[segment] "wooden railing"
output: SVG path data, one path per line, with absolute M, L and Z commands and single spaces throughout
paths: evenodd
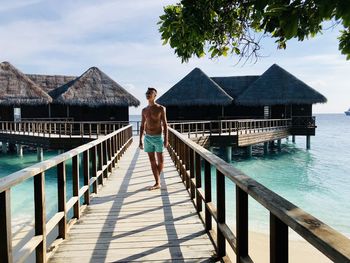
M 226 162 L 184 136 L 174 129 L 169 128 L 169 152 L 187 188 L 199 214 L 205 223 L 206 230 L 215 242 L 217 254 L 220 258 L 227 256 L 226 249 L 226 241 L 236 254 L 236 262 L 253 262 L 248 253 L 248 196 L 252 197 L 267 209 L 270 214 L 270 263 L 277 263 L 288 262 L 288 228 L 292 229 L 329 258 L 336 262 L 350 262 L 350 240 L 319 220 L 301 209 L 233 167 Z M 232 181 L 236 188 L 236 236 L 226 223 L 226 204 L 234 201 L 226 202 L 225 196 L 226 186 L 226 179 Z M 211 169 L 212 165 L 216 170 L 216 207 L 212 200 L 212 176 Z M 201 177 L 202 164 L 204 162 L 204 184 Z M 213 218 L 216 222 L 216 232 L 213 228 Z M 202 200 L 205 204 L 203 214 Z
M 204 136 L 206 134 L 212 135 L 214 134 L 223 135 L 221 134 L 231 135 L 235 135 L 252 133 L 265 132 L 275 130 L 284 129 L 290 127 L 292 123 L 292 119 L 248 119 L 244 120 L 229 120 L 199 121 L 177 122 L 168 122 L 169 127 L 173 128 L 181 133 L 186 133 L 189 139 L 191 135 L 197 136 L 200 135 Z
M 131 124 L 100 138 L 43 162 L 34 165 L 0 179 L 0 206 L 1 210 L 0 217 L 0 262 L 24 262 L 35 249 L 36 253 L 36 261 L 41 263 L 46 262 L 46 258 L 47 236 L 58 226 L 58 238 L 65 239 L 67 235 L 67 231 L 75 220 L 80 218 L 80 213 L 82 208 L 90 204 L 90 188 L 92 185 L 93 192 L 97 193 L 99 184 L 103 185 L 105 178 L 109 176 L 121 156 L 132 141 L 132 135 Z M 30 178 L 34 178 L 34 201 L 35 207 L 34 212 L 35 234 L 23 247 L 17 255 L 13 255 L 12 250 L 11 217 L 11 201 L 10 192 L 13 187 Z M 57 174 L 58 211 L 54 216 L 47 221 L 46 216 L 45 185 L 45 172 L 52 168 L 57 168 Z M 71 159 L 72 161 L 72 173 L 73 195 L 67 203 L 66 198 L 66 162 Z M 84 184 L 79 190 L 79 155 L 83 154 L 82 166 L 84 180 Z M 73 208 L 73 220 L 68 221 L 67 213 Z M 80 197 L 84 197 L 84 206 L 80 204 Z
M 0 133 L 4 133 L 24 135 L 47 137 L 49 138 L 53 136 L 62 137 L 90 137 L 97 137 L 100 135 L 106 135 L 124 126 L 128 125 L 128 122 L 79 122 L 57 121 L 49 121 L 51 122 L 43 121 L 23 121 L 19 122 L 7 121 L 2 121 L 0 124 Z

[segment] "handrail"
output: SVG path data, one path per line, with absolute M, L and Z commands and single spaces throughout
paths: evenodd
M 82 207 L 80 203 L 80 198 L 84 195 L 84 204 L 89 206 L 90 200 L 90 187 L 92 186 L 94 194 L 98 192 L 98 186 L 104 184 L 104 178 L 108 177 L 113 168 L 132 141 L 132 129 L 130 124 L 105 136 L 45 161 L 31 166 L 0 179 L 0 206 L 2 210 L 0 214 L 0 250 L 1 262 L 24 262 L 31 252 L 36 250 L 36 262 L 46 262 L 46 236 L 58 225 L 58 238 L 66 239 L 68 228 L 74 221 L 67 222 L 67 214 L 70 209 L 73 209 L 73 218 L 79 219 Z M 13 256 L 12 249 L 11 215 L 10 196 L 11 188 L 30 178 L 34 178 L 35 230 L 35 236 L 26 243 L 17 256 Z M 50 220 L 46 221 L 45 186 L 45 172 L 53 167 L 57 168 L 58 211 Z M 72 172 L 73 196 L 67 202 L 66 197 L 66 161 L 72 159 Z M 82 165 L 83 169 L 84 185 L 79 189 L 79 154 L 83 155 Z M 27 251 L 29 246 L 32 251 Z
M 233 135 L 237 135 L 254 133 L 274 131 L 277 130 L 290 128 L 292 125 L 292 119 L 241 119 L 237 120 L 222 120 L 200 121 L 173 122 L 168 122 L 169 127 L 173 128 L 181 133 L 187 133 L 189 139 L 193 133 L 196 137 L 199 135 L 203 135 L 207 134 L 212 135 L 216 134 L 220 135 L 224 134 Z
M 270 211 L 270 262 L 288 262 L 288 228 L 292 229 L 329 258 L 336 262 L 350 262 L 350 239 L 338 232 L 319 220 L 254 180 L 212 153 L 189 139 L 174 129 L 169 128 L 169 152 L 190 194 L 192 200 L 195 200 L 196 209 L 202 218 L 202 200 L 205 205 L 205 215 L 203 220 L 208 234 L 212 236 L 216 244 L 217 256 L 222 257 L 226 256 L 226 249 L 225 245 L 227 241 L 235 252 L 237 262 L 252 262 L 248 252 L 248 196 L 252 197 Z M 225 177 L 236 185 L 236 223 L 237 235 L 235 236 L 225 221 L 226 208 L 225 203 Z M 212 203 L 211 184 L 211 166 L 216 168 L 216 181 L 217 207 Z M 203 160 L 204 164 L 204 190 L 202 187 L 201 170 Z M 217 229 L 216 234 L 212 231 L 212 218 L 217 222 Z
M 59 138 L 64 137 L 86 137 L 93 138 L 98 137 L 101 135 L 106 135 L 128 124 L 128 122 L 99 122 L 95 121 L 91 122 L 83 122 L 61 121 L 34 121 L 0 121 L 0 133 L 37 136 L 46 137 L 58 136 Z

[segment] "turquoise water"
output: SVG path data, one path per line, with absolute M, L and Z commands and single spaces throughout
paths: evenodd
M 317 127 L 316 136 L 311 138 L 311 150 L 306 150 L 306 137 L 296 137 L 296 145 L 290 141 L 283 140 L 281 153 L 274 151 L 264 156 L 262 147 L 253 147 L 253 158 L 247 158 L 243 156 L 234 156 L 231 164 L 270 189 L 345 235 L 350 236 L 350 118 L 342 114 L 324 114 L 316 116 Z M 249 214 L 252 228 L 256 230 L 262 230 L 267 228 L 269 223 L 267 210 L 253 200 L 249 200 L 250 210 Z M 229 201 L 234 199 L 233 185 L 229 185 L 228 190 L 228 207 L 232 207 L 229 212 L 228 221 L 234 216 L 234 203 Z M 213 149 L 216 154 L 223 157 L 225 153 L 222 149 Z
M 34 213 L 34 194 L 33 179 L 31 178 L 16 186 L 11 189 L 11 207 L 13 231 L 15 232 L 21 229 L 21 227 L 33 223 Z M 15 154 L 0 154 L 0 178 L 37 163 L 37 155 L 35 151 L 25 151 L 23 157 L 19 157 Z M 57 173 L 56 168 L 51 168 L 45 174 L 45 187 L 47 219 L 50 219 L 57 211 Z M 72 174 L 71 169 L 72 167 L 71 160 L 66 163 L 67 179 L 66 177 L 67 197 L 67 202 L 71 196 L 72 198 Z M 57 155 L 58 155 L 58 151 L 44 151 L 44 161 Z M 83 178 L 80 176 L 80 187 L 81 187 Z
M 350 118 L 342 114 L 324 114 L 316 116 L 317 125 L 316 136 L 311 138 L 311 150 L 306 150 L 305 137 L 297 137 L 295 145 L 290 141 L 283 140 L 281 152 L 273 151 L 264 156 L 262 147 L 253 147 L 253 158 L 247 158 L 242 155 L 234 155 L 232 165 L 241 170 L 259 182 L 306 211 L 342 233 L 350 237 Z M 33 180 L 28 180 L 11 190 L 13 223 L 18 229 L 22 225 L 33 221 Z M 28 166 L 36 163 L 36 152 L 31 153 L 25 153 L 23 158 L 19 158 L 15 155 L 0 154 L 0 178 Z M 267 230 L 269 221 L 267 211 L 260 205 L 250 198 L 249 207 L 250 228 L 257 231 Z M 46 196 L 48 217 L 57 211 L 57 182 L 55 169 L 51 169 L 46 174 Z M 235 202 L 234 184 L 227 182 L 227 221 L 233 224 L 234 220 Z M 71 196 L 71 164 L 67 163 L 67 201 Z M 224 150 L 215 148 L 213 152 L 222 157 L 226 156 Z M 52 151 L 43 153 L 45 159 L 55 156 L 57 152 Z M 129 120 L 140 120 L 140 116 L 132 115 Z M 213 186 L 215 179 L 213 175 Z

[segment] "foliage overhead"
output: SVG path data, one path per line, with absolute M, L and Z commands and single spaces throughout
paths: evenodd
M 263 36 L 270 36 L 274 38 L 278 48 L 285 49 L 287 41 L 293 38 L 302 41 L 323 31 L 322 22 L 331 20 L 334 26 L 342 23 L 339 39 L 339 50 L 350 60 L 350 0 L 182 0 L 180 3 L 164 7 L 164 14 L 160 16 L 159 29 L 164 46 L 168 42 L 183 62 L 187 62 L 193 55 L 200 57 L 209 52 L 211 58 L 225 56 L 230 53 L 236 54 L 241 58 L 257 58 L 260 47 L 259 42 Z

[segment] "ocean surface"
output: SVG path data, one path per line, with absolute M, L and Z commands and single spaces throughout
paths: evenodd
M 242 171 L 270 189 L 345 235 L 350 236 L 350 118 L 342 114 L 318 114 L 316 118 L 317 129 L 316 136 L 311 138 L 311 149 L 306 151 L 306 137 L 296 137 L 296 144 L 292 143 L 291 139 L 282 141 L 282 151 L 273 150 L 264 156 L 262 146 L 253 147 L 253 156 L 248 158 L 241 154 L 233 153 L 232 165 Z M 33 220 L 33 180 L 28 180 L 11 190 L 11 202 L 14 232 L 24 225 Z M 36 163 L 36 152 L 25 152 L 21 159 L 14 154 L 0 154 L 0 178 Z M 249 197 L 249 228 L 255 231 L 264 232 L 268 229 L 269 217 L 267 210 Z M 46 193 L 48 218 L 57 211 L 57 188 L 56 171 L 52 169 L 46 173 Z M 233 225 L 235 216 L 235 196 L 234 185 L 228 181 L 226 192 L 227 222 Z M 67 166 L 67 200 L 71 197 L 70 164 Z M 224 149 L 214 148 L 213 152 L 224 159 L 225 153 Z M 48 151 L 43 154 L 45 159 L 55 156 L 58 152 Z M 129 120 L 134 121 L 141 120 L 139 115 L 131 115 Z M 215 181 L 215 175 L 211 178 Z

